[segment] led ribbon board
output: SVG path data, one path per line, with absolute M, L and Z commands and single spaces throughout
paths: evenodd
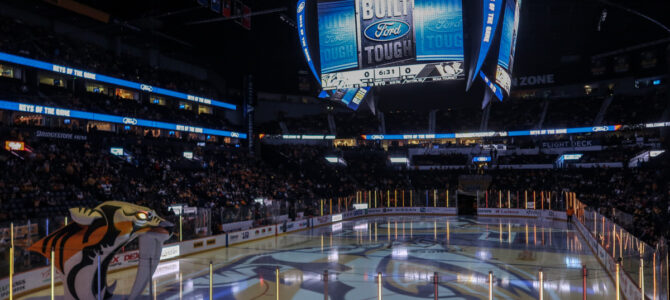
M 244 139 L 247 139 L 247 134 L 229 131 L 213 129 L 155 121 L 119 116 L 103 114 L 80 111 L 39 105 L 0 100 L 0 109 L 52 116 L 63 117 L 106 122 L 120 124 L 170 130 L 185 132 L 211 135 Z
M 6 53 L 0 52 L 0 61 L 5 61 L 11 63 L 44 70 L 68 75 L 72 76 L 119 86 L 144 91 L 189 101 L 228 109 L 232 110 L 236 110 L 236 105 L 207 98 L 170 90 L 145 84 L 130 81 L 104 75 L 94 73 L 70 67 L 58 65 Z
M 550 135 L 571 134 L 586 133 L 607 132 L 618 131 L 622 129 L 622 125 L 603 125 L 605 126 L 583 127 L 574 128 L 554 129 L 533 130 L 515 131 L 485 132 L 457 133 L 431 134 L 408 134 L 386 135 L 379 134 L 377 135 L 362 135 L 361 137 L 365 140 L 405 140 L 428 139 L 443 139 L 466 138 L 474 138 L 493 137 L 497 136 L 501 137 L 510 136 L 537 136 Z

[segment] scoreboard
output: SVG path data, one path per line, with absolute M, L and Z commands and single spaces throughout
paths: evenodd
M 512 74 L 521 14 L 521 0 L 472 0 L 464 3 L 464 0 L 298 0 L 297 10 L 298 30 L 301 47 L 309 67 L 322 89 L 318 97 L 342 102 L 356 110 L 363 96 L 379 86 L 467 79 L 466 92 L 470 89 L 477 78 L 481 78 L 489 94 L 502 101 L 505 95 L 509 95 L 512 83 Z M 307 20 L 308 1 L 316 13 L 311 15 L 311 25 L 317 29 L 311 39 L 319 39 L 313 43 L 309 43 Z M 472 37 L 480 35 L 482 40 L 468 48 L 468 54 L 464 53 L 464 33 Z M 318 58 L 313 60 L 309 45 L 318 47 Z M 481 107 L 486 107 L 491 97 L 485 96 Z M 464 24 L 464 13 L 468 20 Z
M 389 85 L 396 84 L 417 83 L 434 81 L 464 79 L 463 62 L 444 62 L 437 64 L 419 64 L 388 67 L 328 73 L 322 74 L 322 86 L 324 90 Z
M 464 55 L 463 44 L 462 0 L 321 0 L 317 2 L 321 72 L 321 82 L 323 90 L 336 90 L 386 85 L 448 80 L 465 79 L 463 64 Z

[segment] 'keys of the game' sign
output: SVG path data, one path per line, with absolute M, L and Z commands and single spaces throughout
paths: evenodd
M 382 66 L 387 65 L 391 63 L 414 58 L 415 54 L 414 48 L 413 19 L 412 15 L 413 9 L 413 0 L 356 0 L 360 39 L 359 49 L 361 66 L 363 68 Z

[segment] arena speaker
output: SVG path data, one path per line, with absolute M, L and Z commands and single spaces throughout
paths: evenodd
M 137 276 L 128 299 L 137 299 L 150 281 L 160 259 L 163 243 L 170 237 L 173 224 L 158 216 L 155 211 L 149 208 L 119 201 L 107 201 L 94 208 L 77 207 L 69 209 L 73 222 L 63 227 L 32 245 L 29 250 L 49 258 L 52 250 L 55 254 L 54 262 L 56 269 L 62 274 L 65 299 L 108 299 L 112 297 L 115 283 L 107 287 L 106 273 L 110 263 L 120 249 L 139 237 L 140 259 Z

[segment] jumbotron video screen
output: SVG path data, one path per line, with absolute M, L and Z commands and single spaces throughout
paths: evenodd
M 462 0 L 320 0 L 317 2 L 319 42 L 322 88 L 326 90 L 346 89 L 395 84 L 464 79 L 463 18 Z

